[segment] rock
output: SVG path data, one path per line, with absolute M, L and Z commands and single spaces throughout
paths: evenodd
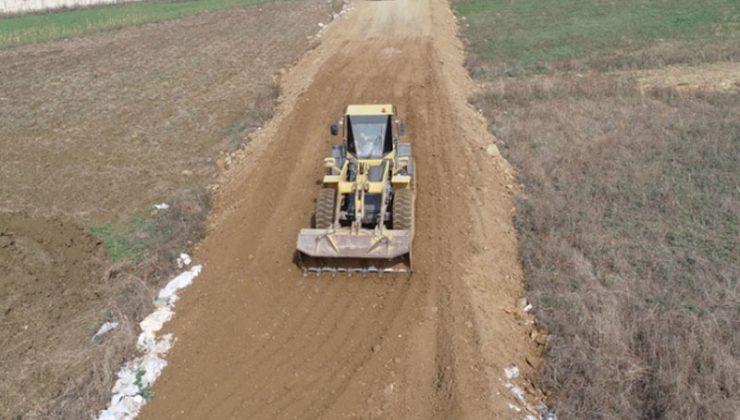
M 393 393 L 395 388 L 395 387 L 394 383 L 390 383 L 385 387 L 383 392 L 384 392 L 385 395 L 389 395 Z
M 381 346 L 380 344 L 376 344 L 372 346 L 371 350 L 375 353 L 379 352 L 381 350 Z
M 535 329 L 530 332 L 530 338 L 537 344 L 541 346 L 547 345 L 548 337 Z
M 230 165 L 230 159 L 226 158 L 219 158 L 216 162 L 216 166 L 217 166 L 219 170 L 224 171 L 224 170 L 228 170 Z
M 497 148 L 495 144 L 489 144 L 486 148 L 486 153 L 490 156 L 498 156 L 499 154 L 498 148 Z

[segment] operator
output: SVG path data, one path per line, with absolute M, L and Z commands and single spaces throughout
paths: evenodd
M 358 156 L 371 157 L 377 157 L 382 155 L 382 135 L 375 136 L 369 135 L 363 131 L 360 134 L 361 141 L 357 142 L 356 143 L 358 154 Z

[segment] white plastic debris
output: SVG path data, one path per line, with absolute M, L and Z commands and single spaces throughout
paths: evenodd
M 548 407 L 541 403 L 534 407 L 527 402 L 525 396 L 525 390 L 513 383 L 514 380 L 520 377 L 520 371 L 518 367 L 512 364 L 509 368 L 504 368 L 504 372 L 507 379 L 504 385 L 516 399 L 515 403 L 508 402 L 508 407 L 517 413 L 521 413 L 523 411 L 531 413 L 539 412 L 539 417 L 531 414 L 526 414 L 522 420 L 558 420 L 554 413 Z
M 140 326 L 142 330 L 138 340 L 140 345 L 143 339 L 148 338 L 145 333 L 152 332 L 152 337 L 155 332 L 160 330 L 164 324 L 172 318 L 173 314 L 172 310 L 167 305 L 157 309 L 140 322 Z
M 524 403 L 525 401 L 524 396 L 524 392 L 521 388 L 510 383 L 504 384 L 518 400 Z
M 519 368 L 515 365 L 511 365 L 513 366 L 504 369 L 505 374 L 507 379 L 514 379 L 518 377 L 520 373 Z
M 528 304 L 523 308 L 524 312 L 529 312 L 532 308 L 533 307 L 532 304 Z
M 156 304 L 157 309 L 144 319 L 140 324 L 142 331 L 137 340 L 137 348 L 142 355 L 127 363 L 117 372 L 117 380 L 112 389 L 113 394 L 109 406 L 99 413 L 98 420 L 125 420 L 134 419 L 142 408 L 151 397 L 151 386 L 160 375 L 167 363 L 164 357 L 171 347 L 174 339 L 172 334 L 166 334 L 160 337 L 156 335 L 166 322 L 170 320 L 174 313 L 174 303 L 178 300 L 177 292 L 192 283 L 202 269 L 202 265 L 197 265 L 173 278 L 160 292 Z
M 181 253 L 179 257 L 178 257 L 176 261 L 178 268 L 182 268 L 191 264 L 191 258 L 188 254 L 184 253 Z
M 114 321 L 109 321 L 104 323 L 103 323 L 96 333 L 94 335 L 92 339 L 94 340 L 95 339 L 105 334 L 118 327 L 119 323 Z
M 194 279 L 194 278 L 198 276 L 202 268 L 202 265 L 196 265 L 189 270 L 182 273 L 173 279 L 159 292 L 158 297 L 160 299 L 166 301 L 171 305 L 177 300 L 176 292 L 181 289 L 190 285 Z
M 541 419 L 544 420 L 557 420 L 557 417 L 554 411 L 552 410 L 544 404 L 540 403 L 537 407 L 541 414 Z
M 164 203 L 160 203 L 158 204 L 154 204 L 153 207 L 154 208 L 157 210 L 165 210 L 169 208 L 170 207 L 168 204 Z
M 511 403 L 508 403 L 509 408 L 513 410 L 518 413 L 521 412 L 521 408 L 520 408 L 515 405 Z

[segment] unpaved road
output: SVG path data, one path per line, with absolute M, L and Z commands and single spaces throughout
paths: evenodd
M 246 157 L 226 177 L 211 220 L 211 230 L 195 256 L 206 268 L 178 304 L 176 317 L 169 328 L 178 338 L 167 369 L 153 389 L 155 397 L 142 414 L 142 419 L 187 418 L 510 418 L 515 414 L 507 404 L 516 402 L 500 380 L 503 368 L 513 363 L 521 367 L 525 377 L 531 377 L 540 351 L 530 338 L 531 320 L 515 307 L 522 292 L 522 276 L 511 219 L 513 182 L 506 163 L 488 146 L 492 141 L 483 119 L 465 102 L 474 87 L 463 67 L 464 54 L 456 35 L 455 20 L 444 0 L 399 0 L 379 2 L 354 2 L 352 11 L 325 30 L 321 46 L 307 54 L 282 80 L 284 95 L 276 116 L 253 142 Z M 414 252 L 415 273 L 409 277 L 303 277 L 292 261 L 297 231 L 309 223 L 322 170 L 321 160 L 329 151 L 328 123 L 341 114 L 346 103 L 379 102 L 397 103 L 415 150 L 418 170 L 417 231 Z

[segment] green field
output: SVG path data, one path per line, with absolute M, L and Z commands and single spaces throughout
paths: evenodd
M 465 19 L 461 22 L 470 45 L 480 60 L 524 67 L 561 60 L 587 59 L 610 54 L 633 51 L 657 44 L 671 41 L 690 45 L 695 48 L 711 43 L 740 41 L 740 0 L 608 0 L 585 1 L 581 0 L 472 0 L 458 2 L 455 6 L 456 13 Z
M 117 5 L 105 5 L 97 7 L 9 17 L 0 19 L 0 48 L 77 36 L 95 32 L 116 29 L 128 26 L 165 21 L 205 12 L 221 10 L 228 8 L 258 4 L 268 0 L 192 0 L 190 1 L 156 2 L 142 2 Z

